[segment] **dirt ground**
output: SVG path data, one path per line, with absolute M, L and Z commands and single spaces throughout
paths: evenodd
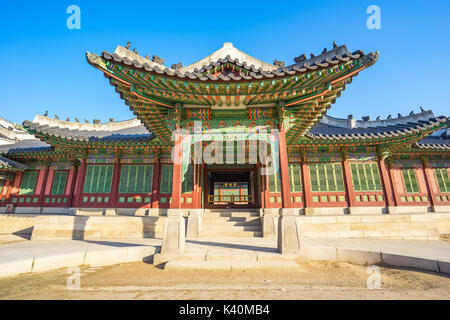
M 367 279 L 370 275 L 366 267 L 344 263 L 324 262 L 301 262 L 298 270 L 240 270 L 222 271 L 164 270 L 142 262 L 119 265 L 101 268 L 81 268 L 80 289 L 67 290 L 66 281 L 70 275 L 66 269 L 36 274 L 32 274 L 0 279 L 0 299 L 209 299 L 355 299 L 450 299 L 450 277 L 437 274 L 411 270 L 380 267 L 381 279 L 381 289 L 367 289 Z

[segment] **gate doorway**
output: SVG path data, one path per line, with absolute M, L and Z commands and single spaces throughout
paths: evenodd
M 207 190 L 207 197 L 206 202 L 208 208 L 255 208 L 257 204 L 256 190 L 257 186 L 254 171 L 250 169 L 243 170 L 224 169 L 220 170 L 207 170 L 206 180 Z

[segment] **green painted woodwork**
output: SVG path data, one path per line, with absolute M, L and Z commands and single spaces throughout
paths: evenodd
M 301 165 L 299 164 L 290 164 L 289 167 L 290 187 L 290 191 L 293 192 L 301 192 L 302 190 L 301 169 Z
M 119 193 L 152 193 L 153 173 L 153 165 L 123 165 L 121 169 L 120 183 L 119 188 Z
M 438 168 L 440 169 L 435 169 L 435 173 L 439 188 L 439 191 L 442 193 L 450 193 L 450 180 L 448 170 L 448 168 Z
M 67 183 L 68 171 L 56 171 L 54 175 L 51 192 L 51 195 L 64 195 L 65 191 L 66 183 Z
M 416 175 L 415 169 L 401 169 L 403 177 L 404 184 L 406 192 L 407 193 L 419 193 L 419 188 Z
M 160 178 L 161 176 L 160 183 L 160 193 L 170 194 L 172 193 L 173 173 L 173 166 L 171 165 L 162 165 L 161 168 L 161 173 Z
M 191 193 L 193 190 L 193 165 L 189 165 L 186 173 L 184 181 L 182 183 L 182 193 Z
M 380 177 L 377 163 L 351 163 L 350 165 L 352 177 L 353 185 L 353 191 L 382 191 L 382 186 Z
M 269 192 L 274 193 L 280 193 L 282 192 L 281 187 L 281 180 L 278 174 L 276 172 L 275 174 L 269 175 Z
M 311 187 L 312 192 L 344 192 L 344 184 L 342 167 L 342 163 L 318 163 L 316 164 L 309 164 L 310 179 Z
M 87 168 L 84 189 L 84 193 L 111 193 L 112 178 L 114 169 L 114 165 L 88 165 Z
M 35 190 L 38 175 L 38 171 L 25 171 L 22 177 L 20 186 L 19 195 L 33 195 Z

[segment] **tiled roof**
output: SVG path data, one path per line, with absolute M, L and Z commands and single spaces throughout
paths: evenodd
M 11 154 L 25 152 L 39 152 L 50 151 L 54 148 L 52 146 L 44 142 L 37 139 L 27 139 L 25 140 L 19 141 L 13 144 L 0 145 L 0 154 Z
M 11 160 L 7 158 L 3 157 L 0 156 L 0 170 L 22 171 L 27 168 L 27 166 L 18 162 Z
M 105 60 L 131 67 L 141 70 L 156 74 L 203 81 L 227 81 L 256 80 L 276 78 L 301 74 L 326 68 L 339 64 L 365 57 L 374 63 L 377 58 L 377 54 L 372 54 L 366 55 L 360 50 L 352 52 L 348 51 L 347 46 L 343 45 L 322 53 L 316 56 L 312 55 L 307 59 L 305 54 L 295 58 L 295 63 L 286 67 L 278 67 L 271 70 L 265 69 L 264 71 L 262 67 L 256 68 L 253 64 L 248 66 L 247 61 L 242 61 L 237 58 L 232 58 L 230 55 L 208 63 L 191 71 L 187 68 L 173 69 L 157 64 L 130 52 L 127 55 L 136 59 L 132 60 L 126 56 L 122 56 L 116 53 L 103 52 L 102 56 Z M 227 63 L 232 63 L 245 70 L 245 73 L 241 71 L 238 75 L 231 73 L 227 75 L 220 74 L 216 76 L 204 72 Z M 95 54 L 87 53 L 87 57 L 89 62 L 95 63 Z
M 47 135 L 63 139 L 90 142 L 117 142 L 140 141 L 149 141 L 153 139 L 153 135 L 136 119 L 119 122 L 112 122 L 104 124 L 88 124 L 64 121 L 49 118 L 37 115 L 33 121 L 24 121 L 23 126 L 35 134 L 42 135 Z
M 373 125 L 369 124 L 351 127 L 342 125 L 342 126 L 338 123 L 344 123 L 348 120 L 340 119 L 336 119 L 336 121 L 329 121 L 329 117 L 324 121 L 320 121 L 305 135 L 312 139 L 328 139 L 332 140 L 351 139 L 368 139 L 388 137 L 388 138 L 397 137 L 429 130 L 437 126 L 449 122 L 446 116 L 436 117 L 432 117 L 426 120 L 420 119 L 421 120 L 412 121 L 412 116 L 403 117 L 390 120 L 380 120 L 376 123 L 382 123 L 385 125 Z
M 434 134 L 427 137 L 422 140 L 417 142 L 415 145 L 417 148 L 424 149 L 433 149 L 450 150 L 450 135 L 448 134 L 450 130 L 448 127 L 447 129 L 442 132 L 436 132 L 439 134 L 434 135 Z

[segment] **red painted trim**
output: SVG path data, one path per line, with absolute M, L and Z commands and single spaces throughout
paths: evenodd
M 68 193 L 69 199 L 69 207 L 72 207 L 74 204 L 74 195 L 77 179 L 79 169 L 78 166 L 74 166 L 72 170 L 73 170 L 72 177 L 69 194 Z
M 159 193 L 160 183 L 161 165 L 159 159 L 154 165 L 153 169 L 153 173 L 152 194 L 152 200 L 151 207 L 154 208 L 158 208 L 159 206 Z
M 343 172 L 345 189 L 346 191 L 346 196 L 349 207 L 353 207 L 356 206 L 356 200 L 354 192 L 353 180 L 352 179 L 350 165 L 348 160 L 344 160 L 342 163 Z
M 391 168 L 387 168 L 389 178 L 393 193 L 394 203 L 395 206 L 397 206 L 401 204 L 397 188 L 394 187 L 393 170 L 393 168 L 389 167 Z
M 111 194 L 110 207 L 114 207 L 118 206 L 118 195 L 120 180 L 121 169 L 121 165 L 120 160 L 116 160 L 118 161 L 114 164 L 113 178 L 112 181 L 111 190 Z
M 40 192 L 39 196 L 38 205 L 39 207 L 43 207 L 44 205 L 44 200 L 46 188 L 46 186 L 48 182 L 48 177 L 50 169 L 49 167 L 45 167 L 44 172 L 43 180 L 42 180 L 40 188 Z
M 301 164 L 302 176 L 302 186 L 304 198 L 303 200 L 305 208 L 307 207 L 311 207 L 312 205 L 312 194 L 310 180 L 310 176 L 308 163 L 304 162 Z
M 395 204 L 393 192 L 393 187 L 389 172 L 384 161 L 380 160 L 377 161 L 380 173 L 380 176 L 382 184 L 385 202 L 386 206 L 395 206 Z
M 429 195 L 429 201 L 431 206 L 434 206 L 435 204 L 435 196 L 436 196 L 431 185 L 432 180 L 433 182 L 432 173 L 432 168 L 426 167 L 421 168 L 423 169 L 425 181 L 427 192 Z
M 170 207 L 171 208 L 177 209 L 181 208 L 181 189 L 182 181 L 181 183 L 182 170 L 182 166 L 183 152 L 182 148 L 183 144 L 183 135 L 178 131 L 175 135 L 174 157 L 173 170 L 172 195 L 172 201 Z
M 73 206 L 77 206 L 79 207 L 81 206 L 81 202 L 82 190 L 84 184 L 85 176 L 87 165 L 86 160 L 84 159 L 81 164 L 78 170 L 77 175 L 76 183 L 75 192 L 72 203 L 73 203 Z
M 280 168 L 281 178 L 282 196 L 281 194 L 282 200 L 282 208 L 291 208 L 290 189 L 289 172 L 288 165 L 288 161 L 286 144 L 285 133 L 283 129 L 278 132 L 279 144 L 279 152 Z

